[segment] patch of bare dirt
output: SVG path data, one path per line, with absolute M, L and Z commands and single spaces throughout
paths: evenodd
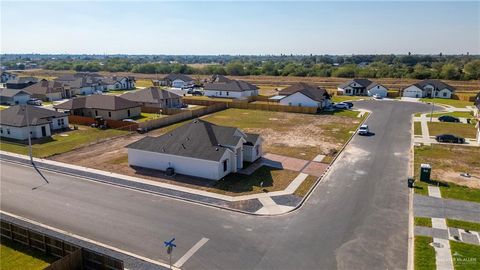
M 471 188 L 480 188 L 480 169 L 474 169 L 468 172 L 472 176 L 469 178 L 461 176 L 460 174 L 466 172 L 458 172 L 442 170 L 438 170 L 434 175 L 435 177 L 436 175 L 441 176 L 442 181 L 454 183 L 460 185 L 467 186 Z

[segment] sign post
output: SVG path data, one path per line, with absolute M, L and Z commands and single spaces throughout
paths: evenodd
M 176 247 L 176 244 L 174 244 L 175 238 L 174 238 L 169 241 L 164 241 L 164 244 L 167 249 L 167 254 L 169 254 L 169 264 L 171 270 L 172 268 L 172 256 L 173 248 Z

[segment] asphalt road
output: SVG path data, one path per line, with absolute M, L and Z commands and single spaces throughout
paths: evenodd
M 368 137 L 356 136 L 347 147 L 330 172 L 318 186 L 301 209 L 286 215 L 275 217 L 256 217 L 203 206 L 48 172 L 42 172 L 51 184 L 44 184 L 43 180 L 32 168 L 1 162 L 1 209 L 64 230 L 153 259 L 169 260 L 162 244 L 171 237 L 177 237 L 177 246 L 173 255 L 174 262 L 203 237 L 211 239 L 183 265 L 183 269 L 407 269 L 408 192 L 406 183 L 411 137 L 411 114 L 418 111 L 427 111 L 431 108 L 425 104 L 395 101 L 366 101 L 356 103 L 356 107 L 368 109 L 374 112 L 366 123 L 376 135 Z

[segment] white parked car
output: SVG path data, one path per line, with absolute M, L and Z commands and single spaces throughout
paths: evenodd
M 339 102 L 341 103 L 337 103 L 332 106 L 336 109 L 348 109 L 351 107 L 346 103 Z
M 373 97 L 375 99 L 382 99 L 382 96 L 378 94 L 374 94 Z
M 368 125 L 361 125 L 358 131 L 358 134 L 361 135 L 368 135 L 370 133 L 369 130 L 369 129 Z

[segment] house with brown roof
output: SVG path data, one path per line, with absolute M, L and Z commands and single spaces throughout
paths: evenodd
M 313 107 L 321 109 L 330 106 L 331 102 L 330 100 L 330 96 L 324 87 L 323 88 L 313 85 L 305 83 L 298 83 L 290 86 L 286 88 L 281 90 L 276 97 L 272 98 L 280 101 L 278 102 L 283 105 L 293 106 L 308 107 Z
M 455 88 L 447 84 L 440 80 L 432 79 L 427 79 L 411 85 L 402 90 L 402 97 L 423 98 L 451 98 L 452 94 L 455 92 Z
M 6 88 L 15 89 L 23 89 L 38 82 L 38 79 L 34 77 L 15 76 L 10 78 L 5 82 L 5 86 Z
M 31 94 L 33 98 L 40 99 L 44 101 L 52 101 L 59 100 L 72 97 L 72 94 L 69 86 L 67 86 L 62 83 L 55 81 L 51 81 L 43 79 L 35 84 L 28 86 L 22 90 L 26 91 Z
M 181 107 L 182 103 L 182 96 L 176 94 L 166 90 L 160 89 L 157 87 L 151 87 L 143 89 L 126 93 L 120 96 L 121 97 L 128 100 L 133 101 L 140 104 L 144 107 L 165 108 L 177 108 Z
M 51 136 L 52 132 L 56 130 L 62 130 L 68 128 L 68 114 L 57 112 L 52 110 L 30 105 L 15 105 L 3 110 L 0 114 L 0 136 L 13 139 L 22 140 L 28 139 L 28 135 L 30 131 L 31 138 L 42 138 Z
M 190 85 L 194 85 L 195 81 L 194 79 L 187 75 L 183 74 L 173 74 L 173 73 L 166 76 L 159 80 L 152 80 L 153 85 L 156 86 L 167 86 L 175 88 L 182 88 L 186 87 Z
M 223 76 L 221 77 L 217 77 L 215 81 L 204 85 L 204 96 L 215 97 L 234 98 L 239 99 L 246 98 L 250 96 L 257 96 L 259 92 L 258 87 L 254 85 L 244 81 L 238 80 L 231 80 Z
M 176 173 L 214 180 L 219 180 L 230 173 L 234 173 L 243 168 L 243 161 L 253 162 L 262 156 L 262 139 L 260 135 L 245 133 L 241 130 L 235 127 L 219 126 L 203 120 L 195 119 L 165 134 L 158 137 L 147 137 L 126 146 L 128 150 L 128 162 L 130 166 L 141 167 L 163 171 L 172 170 Z
M 76 115 L 95 118 L 96 117 L 101 117 L 107 120 L 119 120 L 137 117 L 141 115 L 141 105 L 136 102 L 128 100 L 118 96 L 108 95 L 92 95 L 90 96 L 80 97 L 74 98 L 58 105 L 53 106 L 56 110 L 69 111 L 71 115 Z
M 93 73 L 76 73 L 74 74 L 66 74 L 59 77 L 55 79 L 55 81 L 63 84 L 69 87 L 71 95 L 87 95 L 92 94 L 97 91 L 107 91 L 107 86 L 102 83 L 102 78 L 100 75 Z
M 0 88 L 0 104 L 11 105 L 9 106 L 21 104 L 26 104 L 31 97 L 31 94 L 23 90 L 19 89 Z
M 358 78 L 346 82 L 340 85 L 337 89 L 339 93 L 343 95 L 354 96 L 371 96 L 378 95 L 382 97 L 387 97 L 388 89 L 384 86 L 368 79 L 358 79 Z

